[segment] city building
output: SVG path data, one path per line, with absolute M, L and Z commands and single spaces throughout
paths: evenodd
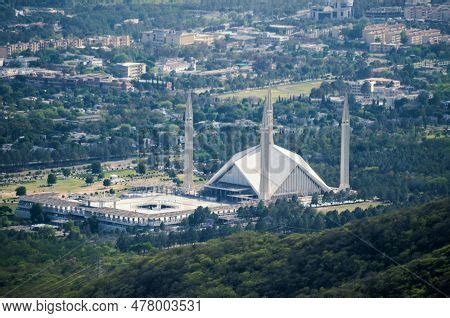
M 8 52 L 8 48 L 5 46 L 0 46 L 0 58 L 7 58 L 9 56 Z
M 442 4 L 440 5 L 419 5 L 409 6 L 405 7 L 404 11 L 404 15 L 405 19 L 410 20 L 420 20 L 429 21 L 446 22 L 450 22 L 450 4 Z
M 407 29 L 406 32 L 407 40 L 408 38 L 407 44 L 412 45 L 430 44 L 434 44 L 439 43 L 442 39 L 442 35 L 440 30 L 438 29 L 429 29 L 425 30 L 417 29 Z
M 367 79 L 349 82 L 350 90 L 351 94 L 355 96 L 357 102 L 366 105 L 371 104 L 375 102 L 386 107 L 392 107 L 395 101 L 402 98 L 409 98 L 409 95 L 405 93 L 404 88 L 402 88 L 400 81 L 386 78 L 367 78 Z
M 131 37 L 127 35 L 121 36 L 115 36 L 108 35 L 104 36 L 99 36 L 91 37 L 86 40 L 87 45 L 92 46 L 98 46 L 114 48 L 122 47 L 126 47 L 130 46 L 132 42 Z
M 0 78 L 8 79 L 12 79 L 18 76 L 23 76 L 26 82 L 37 87 L 71 88 L 72 89 L 81 85 L 89 87 L 98 88 L 106 90 L 119 90 L 129 91 L 134 88 L 128 79 L 124 79 L 116 78 L 108 74 L 94 73 L 74 75 L 65 75 L 58 71 L 36 68 L 3 68 L 0 72 Z
M 398 43 L 387 43 L 372 42 L 374 43 L 370 43 L 369 50 L 372 53 L 385 53 L 389 52 L 394 49 L 398 49 L 400 46 L 400 44 Z
M 433 44 L 441 42 L 445 39 L 442 35 L 440 29 L 422 29 L 412 28 L 408 29 L 402 24 L 383 24 L 371 24 L 366 26 L 363 31 L 363 40 L 370 45 L 370 52 L 387 52 L 393 48 L 398 48 L 399 45 L 404 44 L 410 45 Z M 402 43 L 402 32 L 406 37 L 406 43 Z
M 180 46 L 191 45 L 195 43 L 195 34 L 182 31 L 176 31 L 172 29 L 154 29 L 154 30 L 141 33 L 141 42 L 144 43 L 150 43 L 148 44 L 163 46 L 161 45 Z
M 402 7 L 397 6 L 394 6 L 390 7 L 378 7 L 372 8 L 366 11 L 365 14 L 366 17 L 372 19 L 386 20 L 387 19 L 401 18 L 404 16 L 404 12 Z
M 305 50 L 311 52 L 318 52 L 318 53 L 322 52 L 326 49 L 328 49 L 328 45 L 323 44 L 319 43 L 320 44 L 307 43 L 304 43 L 296 45 L 296 49 L 300 49 Z
M 196 61 L 194 60 L 190 62 L 188 62 L 181 58 L 170 58 L 166 60 L 158 63 L 156 65 L 157 68 L 159 73 L 166 74 L 173 72 L 177 73 L 189 70 L 196 70 Z
M 123 22 L 123 24 L 128 25 L 134 25 L 139 24 L 140 20 L 137 18 L 132 18 L 130 19 L 125 19 Z
M 141 76 L 146 73 L 146 64 L 144 63 L 138 63 L 128 62 L 126 63 L 121 63 L 114 65 L 114 70 L 117 74 L 119 77 L 126 78 L 137 78 Z
M 282 35 L 288 35 L 288 36 L 293 34 L 296 28 L 295 26 L 286 25 L 276 24 L 272 24 L 268 26 L 268 31 L 276 33 Z
M 195 44 L 201 44 L 209 46 L 213 44 L 216 39 L 216 36 L 212 34 L 202 33 L 199 33 L 195 34 L 195 39 L 194 37 Z
M 401 34 L 404 29 L 405 31 L 405 26 L 402 24 L 369 24 L 364 28 L 362 33 L 364 41 L 369 44 L 373 43 L 394 44 L 401 44 Z
M 30 219 L 30 209 L 36 204 L 40 204 L 46 216 L 51 222 L 58 221 L 71 220 L 77 223 L 93 217 L 97 218 L 101 231 L 107 231 L 124 230 L 129 228 L 140 229 L 150 229 L 160 226 L 162 222 L 166 225 L 177 224 L 194 212 L 196 207 L 200 206 L 207 207 L 219 216 L 236 213 L 236 206 L 210 201 L 197 197 L 176 195 L 165 190 L 154 187 L 143 186 L 132 190 L 119 198 L 103 196 L 74 198 L 74 199 L 65 198 L 55 193 L 49 193 L 25 196 L 21 196 L 16 212 L 16 217 Z
M 351 94 L 357 96 L 361 96 L 367 93 L 368 94 L 372 94 L 375 90 L 376 87 L 391 87 L 397 89 L 401 87 L 400 81 L 386 78 L 368 78 L 366 79 L 349 82 Z M 365 83 L 368 83 L 368 91 L 363 93 L 362 88 Z
M 409 6 L 426 5 L 431 4 L 431 0 L 405 0 L 405 6 Z
M 350 18 L 352 17 L 353 0 L 328 0 L 326 6 L 313 6 L 311 9 L 311 19 L 318 21 L 326 19 L 333 19 L 338 20 Z
M 8 57 L 28 50 L 34 53 L 43 49 L 50 48 L 64 49 L 71 48 L 82 48 L 86 45 L 91 46 L 115 47 L 113 48 L 129 46 L 131 45 L 131 37 L 127 35 L 123 36 L 114 36 L 109 35 L 105 36 L 98 36 L 85 39 L 75 38 L 68 38 L 44 40 L 25 42 L 21 42 L 0 46 L 0 57 Z

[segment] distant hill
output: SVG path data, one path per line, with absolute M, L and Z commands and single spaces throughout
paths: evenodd
M 268 234 L 259 234 L 252 232 L 242 232 L 221 240 L 212 240 L 204 244 L 161 251 L 130 264 L 124 268 L 107 274 L 101 279 L 78 291 L 80 297 L 92 296 L 99 297 L 289 297 L 440 297 L 450 294 L 450 198 L 416 208 L 399 210 L 385 215 L 360 220 L 339 228 L 312 234 L 294 234 L 284 237 Z

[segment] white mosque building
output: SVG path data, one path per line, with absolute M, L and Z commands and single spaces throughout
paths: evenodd
M 205 193 L 220 200 L 232 201 L 259 200 L 267 201 L 279 198 L 297 196 L 306 196 L 328 192 L 336 190 L 328 186 L 301 156 L 274 144 L 273 135 L 273 111 L 271 95 L 271 90 L 269 90 L 264 109 L 260 144 L 236 154 L 211 178 L 204 188 Z M 348 145 L 340 152 L 344 158 L 341 162 L 341 166 L 346 164 L 346 167 L 341 167 L 341 179 L 344 178 L 339 190 L 349 189 L 348 178 Z M 346 123 L 345 129 L 349 129 L 348 108 L 347 100 L 344 104 L 344 111 Z M 343 134 L 342 144 L 349 144 L 349 131 Z

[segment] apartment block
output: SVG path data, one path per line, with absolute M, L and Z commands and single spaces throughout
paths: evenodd
M 121 36 L 114 36 L 108 35 L 106 36 L 98 36 L 90 38 L 89 37 L 87 41 L 88 45 L 92 46 L 96 45 L 106 47 L 118 48 L 119 47 L 126 47 L 131 45 L 131 37 L 127 35 Z
M 431 3 L 431 0 L 405 0 L 405 6 L 411 6 L 426 5 Z
M 196 64 L 195 60 L 191 62 L 188 62 L 181 58 L 171 58 L 164 61 L 166 62 L 161 62 L 156 64 L 159 73 L 168 74 L 172 72 L 178 73 L 181 72 L 186 71 L 190 69 L 195 70 L 196 68 Z
M 368 18 L 375 19 L 390 19 L 403 17 L 404 13 L 402 7 L 394 6 L 390 7 L 384 7 L 372 8 L 370 9 L 365 12 L 365 16 Z
M 377 89 L 386 88 L 390 88 L 394 90 L 400 89 L 401 85 L 400 81 L 386 78 L 367 78 L 367 79 L 349 82 L 351 94 L 358 96 L 362 96 L 363 94 L 361 91 L 362 86 L 367 82 L 369 86 L 369 94 L 373 94 Z
M 402 24 L 370 24 L 365 27 L 363 31 L 363 38 L 365 42 L 369 44 L 373 43 L 396 44 L 401 44 L 401 34 L 404 29 L 405 31 L 405 26 Z
M 53 47 L 54 48 L 67 48 L 71 47 L 75 48 L 79 48 L 83 47 L 83 40 L 76 38 L 74 39 L 59 39 L 43 40 L 27 42 L 20 42 L 0 47 L 0 56 L 9 57 L 13 55 L 13 54 L 17 54 L 28 50 L 34 53 L 40 50 Z
M 129 62 L 127 63 L 120 63 L 115 65 L 114 68 L 115 72 L 117 73 L 119 77 L 126 78 L 137 78 L 146 73 L 146 64 L 142 63 L 133 63 Z
M 328 19 L 338 20 L 352 18 L 353 0 L 328 0 L 325 6 L 313 6 L 311 9 L 311 19 L 318 21 Z
M 439 5 L 427 6 L 423 5 L 411 6 L 405 7 L 404 11 L 404 15 L 405 19 L 410 20 L 424 20 L 428 21 L 449 22 L 450 20 L 450 4 Z
M 141 43 L 150 43 L 154 45 L 161 45 L 180 46 L 191 45 L 195 43 L 195 34 L 182 31 L 177 31 L 170 29 L 154 29 L 154 30 L 141 33 Z
M 407 29 L 406 33 L 408 40 L 408 44 L 410 45 L 433 44 L 439 43 L 442 39 L 442 35 L 440 30 L 436 29 L 420 30 L 422 29 Z

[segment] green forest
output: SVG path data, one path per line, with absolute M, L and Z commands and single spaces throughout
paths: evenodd
M 199 244 L 183 246 L 167 249 L 158 249 L 149 244 L 141 245 L 140 251 L 120 252 L 114 243 L 99 242 L 94 236 L 73 235 L 63 238 L 56 238 L 50 231 L 35 234 L 0 232 L 0 243 L 3 247 L 0 251 L 0 292 L 1 296 L 56 297 L 70 296 L 87 297 L 444 297 L 450 295 L 450 200 L 446 199 L 411 208 L 394 208 L 381 215 L 352 220 L 344 225 L 316 232 L 279 234 L 265 232 L 243 231 L 221 239 L 215 239 Z

